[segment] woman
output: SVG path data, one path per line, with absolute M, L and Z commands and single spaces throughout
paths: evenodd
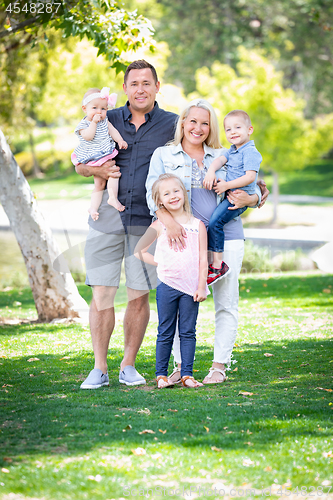
M 166 226 L 169 243 L 176 251 L 181 251 L 186 244 L 185 234 L 181 227 L 163 207 L 156 207 L 152 199 L 151 190 L 153 184 L 160 174 L 171 172 L 180 177 L 186 188 L 194 217 L 200 219 L 207 227 L 209 219 L 220 200 L 214 190 L 210 191 L 203 188 L 203 180 L 212 161 L 223 153 L 219 139 L 219 130 L 217 118 L 214 110 L 208 102 L 202 99 L 198 99 L 189 103 L 179 117 L 174 140 L 166 146 L 158 148 L 152 156 L 146 184 L 147 194 L 147 202 L 152 215 L 156 215 L 161 222 Z M 212 287 L 215 307 L 215 332 L 214 355 L 212 366 L 202 383 L 223 383 L 226 379 L 225 369 L 230 367 L 232 352 L 237 332 L 239 291 L 238 290 L 238 278 L 241 268 L 244 251 L 244 236 L 242 222 L 239 217 L 232 220 L 225 225 L 225 259 L 231 269 L 225 279 L 217 281 Z M 255 207 L 263 204 L 269 193 L 262 181 L 263 196 L 257 186 L 257 194 L 249 195 L 243 191 L 234 191 L 228 195 L 228 200 L 238 208 L 245 206 Z M 178 366 L 170 377 L 174 383 L 180 381 L 180 371 Z M 175 363 L 181 363 L 179 345 L 174 344 Z M 220 170 L 218 178 L 225 178 L 225 173 Z

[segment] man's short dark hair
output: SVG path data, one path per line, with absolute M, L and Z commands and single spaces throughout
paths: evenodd
M 137 69 L 144 69 L 149 68 L 151 71 L 156 85 L 158 81 L 157 73 L 153 65 L 142 59 L 143 60 L 137 60 L 132 62 L 127 68 L 124 76 L 124 80 L 125 86 L 127 81 L 129 72 L 132 70 Z

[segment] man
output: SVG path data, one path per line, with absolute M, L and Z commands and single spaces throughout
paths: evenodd
M 109 176 L 119 177 L 119 188 L 118 199 L 125 207 L 124 212 L 119 212 L 113 207 L 107 204 L 107 191 L 104 192 L 98 220 L 94 221 L 89 217 L 90 228 L 85 251 L 87 274 L 86 284 L 93 286 L 93 297 L 90 309 L 90 327 L 95 360 L 95 366 L 87 378 L 81 385 L 81 389 L 92 389 L 110 385 L 107 370 L 107 357 L 109 342 L 115 325 L 114 298 L 119 284 L 122 261 L 125 257 L 125 267 L 128 302 L 124 318 L 124 356 L 120 365 L 119 382 L 130 386 L 145 384 L 145 380 L 135 369 L 135 359 L 142 342 L 149 319 L 149 309 L 148 294 L 155 281 L 155 268 L 150 268 L 134 257 L 133 252 L 137 242 L 151 223 L 151 218 L 146 202 L 145 182 L 148 172 L 151 155 L 157 147 L 164 145 L 173 138 L 177 115 L 160 109 L 155 99 L 160 87 L 155 68 L 143 59 L 130 64 L 125 72 L 123 88 L 128 100 L 125 106 L 108 112 L 108 118 L 111 123 L 120 133 L 129 146 L 126 150 L 120 150 L 116 158 L 117 167 L 114 161 L 108 162 L 99 168 L 81 164 L 76 167 L 77 173 L 84 176 L 97 175 L 107 180 Z

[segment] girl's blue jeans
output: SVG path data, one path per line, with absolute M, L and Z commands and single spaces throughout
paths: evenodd
M 156 376 L 163 375 L 167 376 L 168 372 L 168 366 L 174 337 L 176 328 L 177 315 L 180 340 L 180 347 L 182 363 L 181 366 L 181 376 L 192 376 L 196 342 L 196 325 L 199 303 L 194 301 L 192 296 L 174 289 L 162 282 L 158 286 L 156 292 L 156 296 L 159 324 L 156 345 Z
M 209 221 L 208 230 L 208 250 L 215 252 L 224 252 L 224 225 L 231 220 L 242 214 L 248 207 L 245 207 L 234 210 L 227 209 L 234 206 L 225 198 L 217 207 L 214 211 Z

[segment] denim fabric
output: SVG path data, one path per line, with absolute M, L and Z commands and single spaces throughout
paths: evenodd
M 231 220 L 243 213 L 247 208 L 247 207 L 240 208 L 235 210 L 229 210 L 228 208 L 234 206 L 225 198 L 217 207 L 213 213 L 210 219 L 208 227 L 208 250 L 215 252 L 224 252 L 224 225 Z
M 214 283 L 212 287 L 215 307 L 215 330 L 214 353 L 213 361 L 230 367 L 231 361 L 231 356 L 237 334 L 238 314 L 239 286 L 238 279 L 242 264 L 244 252 L 244 243 L 243 239 L 233 240 L 225 240 L 224 258 L 230 268 L 230 272 L 225 278 Z M 182 362 L 178 332 L 176 331 L 173 347 L 174 360 L 177 364 Z
M 146 182 L 146 192 L 147 204 L 150 210 L 151 215 L 154 216 L 157 208 L 152 199 L 151 193 L 153 184 L 161 174 L 168 173 L 172 173 L 180 178 L 183 182 L 187 191 L 190 203 L 192 198 L 191 193 L 192 167 L 193 160 L 183 150 L 181 144 L 174 146 L 166 146 L 157 148 L 151 158 L 148 176 Z M 229 151 L 225 148 L 219 149 L 214 149 L 204 144 L 204 155 L 203 164 L 208 168 L 215 159 Z M 215 173 L 217 178 L 225 180 L 226 176 L 226 168 L 223 167 Z M 258 197 L 258 206 L 261 201 L 261 192 L 259 186 L 256 186 L 255 192 Z M 220 203 L 221 197 L 217 195 L 217 204 Z
M 228 160 L 227 165 L 227 169 L 226 182 L 237 179 L 245 174 L 249 170 L 257 171 L 256 180 L 244 187 L 240 188 L 250 194 L 254 194 L 256 191 L 256 184 L 259 170 L 262 160 L 262 156 L 256 148 L 252 139 L 238 148 L 233 144 L 225 156 Z
M 196 325 L 199 303 L 194 301 L 192 296 L 176 290 L 163 283 L 159 283 L 156 292 L 156 298 L 159 322 L 157 339 L 156 344 L 156 376 L 163 375 L 167 376 L 168 368 L 178 315 L 178 324 L 180 340 L 180 349 L 182 362 L 181 373 L 182 377 L 187 375 L 192 376 L 193 372 L 193 365 L 196 342 Z
M 181 144 L 174 146 L 166 146 L 156 149 L 152 156 L 146 183 L 147 199 L 147 204 L 150 210 L 151 215 L 154 216 L 157 208 L 152 199 L 151 192 L 153 184 L 161 174 L 167 173 L 171 173 L 179 177 L 185 185 L 190 202 L 191 202 L 191 193 L 192 165 L 193 161 L 187 153 L 183 151 Z M 204 154 L 203 163 L 205 167 L 209 168 L 212 162 L 227 150 L 225 148 L 219 149 L 214 149 L 205 145 L 204 143 Z M 217 171 L 216 174 L 219 179 L 225 180 L 226 174 L 225 167 Z M 220 200 L 219 196 L 217 198 L 217 204 Z

